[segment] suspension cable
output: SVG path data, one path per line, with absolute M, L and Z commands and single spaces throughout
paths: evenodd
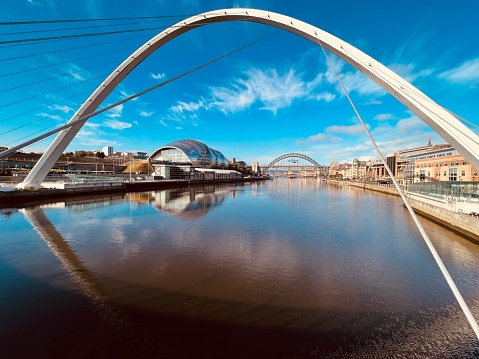
M 160 20 L 151 20 L 149 21 L 135 22 L 114 24 L 98 25 L 86 26 L 65 28 L 55 29 L 49 29 L 29 31 L 25 31 L 9 32 L 1 33 L 0 36 L 17 35 L 25 34 L 40 33 L 51 32 L 68 31 L 88 29 L 99 28 L 114 27 L 131 25 L 135 25 L 149 23 L 154 23 L 162 21 Z
M 440 257 L 419 220 L 392 172 L 380 150 L 373 138 L 368 128 L 359 113 L 349 94 L 330 60 L 325 51 L 319 38 L 316 38 L 326 58 L 340 85 L 358 118 L 361 123 L 387 171 L 410 214 L 412 218 L 423 238 L 449 286 L 465 315 L 477 338 L 479 339 L 479 327 L 470 310 Z
M 19 74 L 23 74 L 27 72 L 35 71 L 68 63 L 75 62 L 88 59 L 97 58 L 101 56 L 109 55 L 120 52 L 130 50 L 137 47 L 136 45 L 129 47 L 103 53 L 96 53 L 93 55 L 75 59 L 59 62 L 42 66 L 31 68 L 24 69 L 13 72 L 2 74 L 0 74 L 0 78 Z M 0 91 L 5 91 L 4 89 Z M 52 77 L 55 78 L 57 77 Z M 48 78 L 51 79 L 53 78 Z
M 4 22 L 0 22 L 0 26 L 11 25 L 26 25 L 41 24 L 64 23 L 86 22 L 101 21 L 112 21 L 127 20 L 148 19 L 171 18 L 176 18 L 178 17 L 183 18 L 190 17 L 193 15 L 165 15 L 161 16 L 134 17 L 110 18 L 81 19 L 70 19 L 52 20 L 30 21 L 22 21 Z
M 221 60 L 241 51 L 258 43 L 274 35 L 283 30 L 284 27 L 275 31 L 256 40 L 227 53 L 196 67 L 171 78 L 167 80 L 121 100 L 92 113 L 83 116 L 68 123 L 25 142 L 0 153 L 0 159 L 9 155 L 22 148 L 51 136 L 52 135 L 61 131 L 67 129 L 80 123 L 84 123 L 90 118 L 100 114 L 122 104 L 145 94 L 197 71 Z
M 0 62 L 16 60 L 24 58 L 33 57 L 41 55 L 49 55 L 53 53 L 63 52 L 72 50 L 76 50 L 93 47 L 99 46 L 103 46 L 107 44 L 111 44 L 120 42 L 124 43 L 124 42 L 133 40 L 142 39 L 151 36 L 149 35 L 140 35 L 142 36 L 137 36 L 125 39 L 116 40 L 110 41 L 105 41 L 100 43 L 94 44 L 90 44 L 81 46 L 77 46 L 72 48 L 65 48 L 53 50 L 46 51 L 38 53 L 30 53 L 23 55 L 0 59 Z

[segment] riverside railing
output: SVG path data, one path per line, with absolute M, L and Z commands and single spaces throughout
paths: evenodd
M 435 182 L 412 183 L 408 185 L 408 191 L 411 192 L 437 197 L 450 200 L 463 201 L 479 202 L 479 182 L 442 181 Z

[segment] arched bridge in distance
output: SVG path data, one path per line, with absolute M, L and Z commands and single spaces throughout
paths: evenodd
M 302 174 L 308 176 L 322 176 L 327 175 L 329 167 L 320 165 L 319 163 L 312 158 L 303 154 L 297 153 L 288 153 L 280 156 L 261 169 L 262 174 L 273 171 L 277 177 L 279 173 L 292 174 Z

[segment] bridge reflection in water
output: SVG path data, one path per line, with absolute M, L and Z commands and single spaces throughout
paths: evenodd
M 112 334 L 122 340 L 104 348 L 105 353 L 127 352 L 152 357 L 169 352 L 174 357 L 186 357 L 199 353 L 207 357 L 298 356 L 307 348 L 310 357 L 356 356 L 362 354 L 385 357 L 400 353 L 407 355 L 419 352 L 433 356 L 448 350 L 464 355 L 478 349 L 465 321 L 428 255 L 396 199 L 353 189 L 329 186 L 318 180 L 278 180 L 247 186 L 204 187 L 129 194 L 123 199 L 108 197 L 91 202 L 71 201 L 58 210 L 52 205 L 21 210 L 27 220 L 47 244 L 77 287 L 91 303 L 108 329 L 84 345 L 92 351 Z M 426 223 L 426 228 L 459 277 L 458 285 L 465 287 L 465 296 L 474 311 L 479 311 L 478 248 L 430 223 Z M 92 315 L 80 307 L 70 314 L 72 326 Z M 60 293 L 44 311 L 50 312 L 65 299 Z M 53 323 L 39 323 L 47 337 Z M 65 355 L 68 351 L 67 344 L 55 343 Z M 20 260 L 28 260 L 29 253 L 23 253 Z M 25 288 L 25 296 L 36 297 Z M 17 221 L 20 213 L 11 214 Z M 48 275 L 40 281 L 49 282 Z

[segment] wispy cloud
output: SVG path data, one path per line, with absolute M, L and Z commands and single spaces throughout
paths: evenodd
M 392 64 L 388 66 L 388 67 L 397 74 L 403 78 L 410 83 L 414 82 L 417 78 L 431 75 L 434 71 L 433 69 L 429 69 L 429 68 L 419 71 L 415 72 L 415 65 L 413 64 Z
M 177 105 L 172 106 L 169 110 L 179 116 L 183 116 L 185 112 L 195 112 L 199 110 L 200 109 L 206 107 L 201 99 L 196 102 L 190 102 L 188 103 L 180 101 L 177 102 Z
M 131 128 L 133 124 L 125 122 L 113 119 L 112 120 L 108 120 L 104 121 L 103 126 L 108 127 L 112 129 L 121 130 L 129 128 Z
M 53 119 L 57 121 L 61 121 L 65 120 L 65 118 L 59 115 L 52 114 L 41 112 L 43 113 L 39 113 L 35 114 L 39 117 L 44 118 L 49 118 Z
M 422 120 L 417 117 L 417 116 L 414 115 L 410 117 L 399 121 L 398 122 L 395 127 L 397 131 L 401 134 L 410 134 L 414 131 L 419 130 L 421 130 L 427 127 L 429 127 Z
M 166 77 L 165 73 L 158 73 L 156 74 L 152 73 L 150 74 L 151 78 L 152 78 L 156 80 L 160 80 Z
M 71 84 L 80 82 L 94 78 L 94 76 L 91 72 L 86 70 L 81 66 L 78 65 L 73 62 L 64 62 L 68 59 L 58 57 L 52 54 L 45 55 L 49 62 L 53 64 L 57 64 L 56 69 L 59 71 L 52 73 L 52 77 L 56 77 L 60 81 L 67 84 Z
M 390 113 L 385 113 L 387 114 L 379 114 L 373 117 L 374 120 L 381 121 L 387 121 L 393 119 L 395 119 L 395 117 L 394 115 Z
M 479 84 L 479 57 L 465 62 L 459 66 L 453 69 L 444 72 L 438 75 L 439 77 L 444 79 L 450 83 L 457 84 L 466 84 L 475 85 Z
M 298 145 L 306 145 L 311 143 L 312 142 L 320 142 L 326 140 L 326 136 L 327 137 L 324 133 L 317 133 L 319 134 L 309 136 L 306 140 L 298 140 L 294 143 Z
M 227 87 L 211 87 L 212 99 L 210 106 L 217 109 L 225 114 L 245 110 L 255 103 L 259 103 L 259 109 L 269 111 L 276 115 L 277 111 L 290 106 L 294 101 L 299 99 L 320 101 L 324 101 L 328 102 L 334 99 L 336 95 L 325 92 L 317 93 L 313 92 L 318 87 L 322 80 L 322 74 L 317 75 L 312 81 L 306 81 L 293 67 L 281 74 L 275 69 L 270 69 L 250 68 L 242 73 L 241 77 L 237 78 Z
M 54 0 L 27 0 L 27 2 L 34 6 L 41 7 L 47 7 L 53 9 L 54 7 Z
M 331 63 L 348 92 L 355 92 L 361 95 L 369 95 L 382 96 L 387 92 L 370 79 L 367 76 L 356 70 L 345 70 L 344 61 L 336 57 L 331 57 Z M 325 78 L 329 84 L 335 84 L 337 92 L 343 94 L 343 91 L 333 71 L 329 67 L 325 74 Z
M 139 115 L 142 117 L 151 117 L 154 113 L 154 111 L 150 112 L 144 111 L 140 111 Z
M 364 134 L 365 132 L 363 125 L 359 124 L 356 125 L 345 126 L 341 125 L 336 125 L 330 126 L 325 129 L 325 132 L 350 135 Z M 367 123 L 366 125 L 369 130 L 369 126 Z
M 49 105 L 48 108 L 55 111 L 60 111 L 66 113 L 74 112 L 75 110 L 72 108 L 66 105 L 52 104 L 54 105 Z
M 117 118 L 121 117 L 124 105 L 122 104 L 119 105 L 113 108 L 106 112 L 106 116 L 110 118 Z

